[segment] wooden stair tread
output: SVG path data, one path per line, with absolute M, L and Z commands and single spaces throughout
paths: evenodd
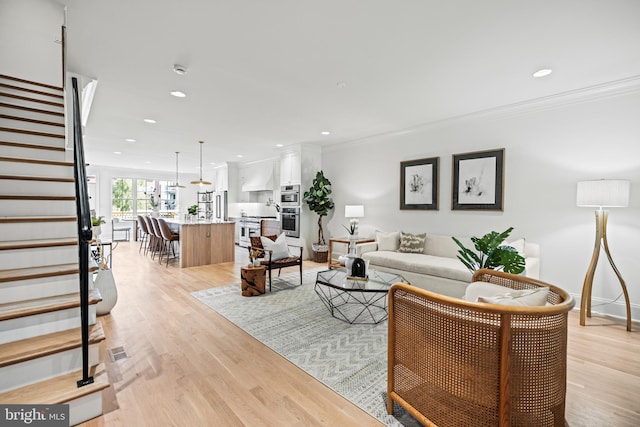
M 75 222 L 77 218 L 74 216 L 22 216 L 18 217 L 0 217 L 0 223 L 11 223 L 44 222 Z
M 56 182 L 75 182 L 74 178 L 66 178 L 44 177 L 29 176 L 7 175 L 0 175 L 0 179 L 9 180 L 16 180 L 33 181 Z
M 15 133 L 25 134 L 48 137 L 64 139 L 66 135 L 62 134 L 57 134 L 49 132 L 45 132 L 29 130 L 25 129 L 5 127 L 0 127 L 0 131 Z
M 74 246 L 78 244 L 77 238 L 66 238 L 64 239 L 36 239 L 30 240 L 8 241 L 0 241 L 0 250 L 30 249 L 33 248 L 58 247 L 63 246 Z
M 89 373 L 94 379 L 94 383 L 83 386 L 78 388 L 76 382 L 82 378 L 82 369 L 48 379 L 9 391 L 0 394 L 0 401 L 4 404 L 59 404 L 66 403 L 79 398 L 102 390 L 109 387 L 108 377 L 104 362 L 89 368 Z
M 43 83 L 16 77 L 3 74 L 0 74 L 0 78 L 14 81 L 29 84 L 47 88 L 55 90 L 61 92 L 63 91 L 63 87 Z
M 62 310 L 72 308 L 80 307 L 80 292 L 75 293 L 15 302 L 11 303 L 0 304 L 0 321 Z M 89 289 L 89 305 L 97 304 L 102 298 L 98 289 Z
M 44 164 L 48 165 L 61 166 L 72 167 L 74 166 L 73 162 L 60 161 L 42 160 L 26 158 L 8 157 L 0 157 L 0 161 L 11 162 L 25 163 Z
M 36 144 L 24 143 L 8 141 L 0 141 L 0 145 L 7 146 L 24 148 L 42 150 L 57 151 L 62 152 L 66 151 L 64 147 L 40 145 Z
M 20 121 L 37 124 L 60 127 L 65 127 L 65 123 L 54 122 L 43 120 L 29 118 L 17 116 L 8 115 L 4 114 L 0 114 L 0 119 L 6 119 Z
M 25 268 L 0 270 L 0 283 L 19 280 L 24 280 L 47 277 L 75 274 L 79 273 L 78 263 L 69 263 L 67 264 L 62 264 Z M 95 271 L 97 266 L 90 267 L 90 271 Z
M 82 347 L 81 327 L 66 330 L 3 344 L 0 344 L 0 368 L 10 365 L 20 363 L 31 360 L 72 349 Z M 94 344 L 102 341 L 106 338 L 101 324 L 98 320 L 95 325 L 89 325 L 89 343 Z
M 52 115 L 60 117 L 64 117 L 64 113 L 37 108 L 29 107 L 18 105 L 2 102 L 0 102 L 0 107 L 20 110 L 32 112 L 41 114 L 45 114 Z
M 60 201 L 73 201 L 76 199 L 75 196 L 61 196 L 39 195 L 0 195 L 0 200 L 24 200 L 22 201 L 31 200 L 39 200 Z
M 55 107 L 64 108 L 64 104 L 62 103 L 51 101 L 42 100 L 30 97 L 13 94 L 0 91 L 0 97 L 5 97 L 38 103 L 53 106 Z
M 31 93 L 39 95 L 53 97 L 51 98 L 63 99 L 62 93 L 54 93 L 37 90 L 13 85 L 0 82 L 0 87 L 3 87 L 9 89 Z

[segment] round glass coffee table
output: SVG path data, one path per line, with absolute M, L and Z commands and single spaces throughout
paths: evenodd
M 387 319 L 388 315 L 387 307 L 388 307 L 387 297 L 390 286 L 397 282 L 410 283 L 400 275 L 379 271 L 369 270 L 367 279 L 349 277 L 345 269 L 332 269 L 318 272 L 314 289 L 333 317 L 352 324 L 357 323 L 363 323 L 376 324 Z

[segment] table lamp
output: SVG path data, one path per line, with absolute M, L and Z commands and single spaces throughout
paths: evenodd
M 607 179 L 577 182 L 577 207 L 596 207 L 596 233 L 594 249 L 589 267 L 585 277 L 581 296 L 580 317 L 580 325 L 585 326 L 585 317 L 591 317 L 591 298 L 594 275 L 599 257 L 601 247 L 603 247 L 609 262 L 620 282 L 626 302 L 627 323 L 626 327 L 627 331 L 631 331 L 631 311 L 629 298 L 626 285 L 620 273 L 613 260 L 609 250 L 606 232 L 608 213 L 604 208 L 611 207 L 627 207 L 629 203 L 630 182 L 626 180 L 608 180 Z
M 354 238 L 358 238 L 358 225 L 359 221 L 358 218 L 364 217 L 364 205 L 345 205 L 345 217 L 351 218 L 350 223 L 350 228 L 354 231 L 352 235 Z

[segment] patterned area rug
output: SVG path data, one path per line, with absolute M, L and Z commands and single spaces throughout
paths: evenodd
M 299 273 L 289 274 L 273 279 L 272 291 L 258 297 L 242 297 L 239 283 L 192 293 L 195 298 L 222 315 L 260 341 L 388 426 L 420 426 L 412 417 L 396 406 L 395 417 L 386 414 L 387 328 L 386 320 L 377 325 L 351 325 L 333 317 L 314 291 L 316 273 L 322 269 L 303 271 L 303 284 L 299 286 Z

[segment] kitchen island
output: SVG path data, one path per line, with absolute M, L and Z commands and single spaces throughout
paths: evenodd
M 196 221 L 184 221 L 176 219 L 166 219 L 167 222 L 173 230 L 179 228 L 180 236 L 180 267 L 189 267 L 229 262 L 235 262 L 235 246 L 234 242 L 235 224 L 233 221 L 200 220 Z

